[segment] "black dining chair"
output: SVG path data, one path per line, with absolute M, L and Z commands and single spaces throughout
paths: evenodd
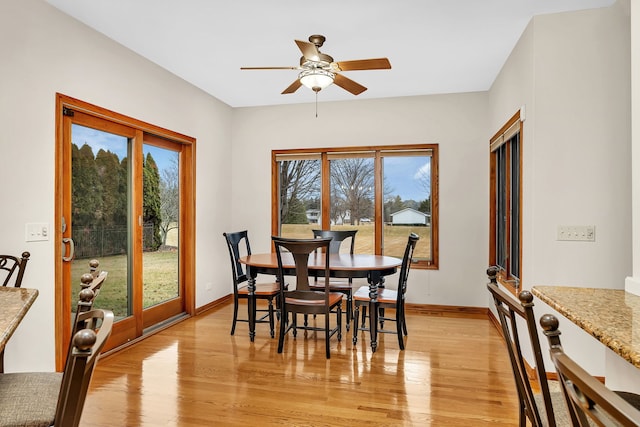
M 10 286 L 18 288 L 21 286 L 27 263 L 29 261 L 30 255 L 29 251 L 24 251 L 20 257 L 9 255 L 0 255 L 0 281 L 4 287 Z
M 239 261 L 242 255 L 251 255 L 251 249 L 247 230 L 237 232 L 223 233 L 227 244 L 230 258 L 232 277 L 233 301 L 234 305 L 232 325 L 230 334 L 234 335 L 237 322 L 249 322 L 249 318 L 238 318 L 239 300 L 249 298 L 248 277 L 244 267 Z M 274 281 L 272 282 L 256 283 L 254 294 L 256 300 L 264 300 L 268 301 L 268 305 L 267 309 L 255 309 L 259 313 L 265 313 L 261 316 L 256 318 L 256 323 L 269 323 L 271 339 L 275 336 L 274 329 L 274 315 L 275 311 L 274 306 L 274 301 L 278 296 L 280 289 L 280 284 Z
M 405 309 L 405 299 L 410 268 L 414 250 L 419 238 L 417 234 L 411 233 L 408 238 L 403 257 L 398 283 L 397 289 L 379 288 L 378 293 L 376 306 L 379 313 L 378 319 L 381 326 L 377 331 L 379 333 L 396 333 L 401 351 L 405 349 L 404 337 L 408 335 L 406 324 Z M 370 327 L 366 327 L 366 307 L 368 307 L 371 299 L 369 295 L 370 291 L 369 286 L 361 286 L 353 295 L 353 301 L 355 306 L 353 334 L 353 345 L 357 344 L 357 339 L 358 331 L 370 331 Z M 383 329 L 382 325 L 384 321 L 394 321 L 396 324 L 396 330 Z M 394 309 L 396 316 L 392 318 L 386 315 L 385 309 Z M 359 320 L 359 312 L 361 306 L 363 310 L 362 314 L 361 327 L 358 326 Z
M 313 229 L 314 238 L 331 238 L 329 249 L 329 254 L 339 254 L 345 242 L 348 243 L 348 253 L 352 255 L 354 253 L 355 241 L 355 236 L 358 230 L 327 230 Z M 352 299 L 353 291 L 353 278 L 344 279 L 336 278 L 331 278 L 329 284 L 331 292 L 340 292 L 344 294 L 346 298 L 346 330 L 349 331 L 351 319 L 353 315 Z M 318 284 L 317 276 L 315 281 L 310 284 L 311 289 L 316 290 L 323 290 L 324 284 L 322 283 Z
M 328 252 L 331 239 L 294 239 L 272 236 L 278 263 L 278 273 L 279 283 L 284 284 L 284 277 L 283 256 L 291 256 L 295 265 L 296 286 L 293 291 L 281 285 L 279 296 L 282 313 L 280 321 L 278 349 L 278 354 L 283 352 L 285 335 L 291 330 L 295 338 L 299 329 L 318 331 L 325 331 L 325 342 L 326 358 L 330 359 L 330 338 L 337 334 L 338 342 L 342 339 L 341 324 L 342 320 L 341 305 L 343 297 L 342 293 L 330 291 L 329 280 L 330 273 Z M 309 258 L 311 254 L 324 257 L 324 268 L 321 272 L 324 286 L 322 291 L 312 290 L 310 286 Z M 308 325 L 298 326 L 297 319 L 297 314 L 310 315 L 324 315 L 324 327 L 317 327 Z M 330 328 L 330 315 L 334 312 L 336 313 L 337 323 L 335 327 Z M 289 314 L 293 315 L 289 321 Z M 324 251 L 321 255 L 318 250 Z
M 632 393 L 614 392 L 592 376 L 564 352 L 560 339 L 559 323 L 557 318 L 550 314 L 544 314 L 539 321 L 549 342 L 551 358 L 554 364 L 569 411 L 573 419 L 578 420 L 572 425 L 582 427 L 588 427 L 592 425 L 605 426 L 640 426 L 640 410 L 633 403 L 638 396 Z
M 498 267 L 489 267 L 486 272 L 490 280 L 487 287 L 493 299 L 497 313 L 503 337 L 506 343 L 519 401 L 519 426 L 524 427 L 528 419 L 532 426 L 569 426 L 574 424 L 567 409 L 561 392 L 550 391 L 534 316 L 533 295 L 527 290 L 521 291 L 517 300 L 499 287 L 496 280 Z M 534 392 L 529 375 L 528 365 L 522 351 L 521 332 L 518 326 L 518 322 L 525 322 L 526 330 L 533 353 L 535 377 L 540 391 Z

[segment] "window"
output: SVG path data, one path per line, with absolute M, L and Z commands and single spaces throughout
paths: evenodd
M 412 232 L 417 233 L 421 238 L 414 253 L 414 267 L 438 269 L 438 245 L 437 184 L 438 144 L 420 144 L 418 145 L 360 147 L 320 149 L 274 150 L 272 154 L 273 181 L 272 186 L 272 234 L 287 237 L 309 238 L 313 236 L 311 229 L 358 229 L 354 252 L 359 253 L 372 253 L 402 258 L 408 235 Z
M 504 284 L 508 285 L 515 289 L 519 288 L 521 284 L 521 275 L 522 253 L 521 249 L 522 199 L 522 186 L 521 182 L 522 172 L 522 123 L 519 110 L 490 141 L 490 257 L 489 261 L 490 265 L 496 265 L 499 269 L 498 279 Z

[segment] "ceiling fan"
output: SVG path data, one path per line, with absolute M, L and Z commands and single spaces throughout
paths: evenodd
M 288 94 L 293 93 L 303 85 L 317 93 L 333 83 L 354 95 L 364 92 L 367 88 L 339 73 L 345 71 L 391 69 L 390 61 L 386 58 L 382 58 L 355 60 L 335 62 L 331 56 L 321 53 L 319 49 L 323 46 L 326 39 L 323 35 L 310 35 L 309 42 L 298 40 L 294 40 L 303 55 L 300 59 L 300 65 L 287 67 L 241 67 L 241 70 L 256 70 L 283 69 L 300 70 L 298 77 L 291 85 L 284 90 L 281 94 Z

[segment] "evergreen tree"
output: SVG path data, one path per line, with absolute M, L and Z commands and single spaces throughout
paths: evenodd
M 144 160 L 143 171 L 143 220 L 144 224 L 151 224 L 153 229 L 153 236 L 151 242 L 145 242 L 145 246 L 154 251 L 158 250 L 162 243 L 160 228 L 162 220 L 161 215 L 160 184 L 160 177 L 157 164 L 149 152 Z
M 294 198 L 289 201 L 289 207 L 287 213 L 287 217 L 282 220 L 282 223 L 287 224 L 308 224 L 308 219 L 306 213 L 306 208 L 304 203 L 300 199 Z
M 97 172 L 94 156 L 91 147 L 85 143 L 79 150 L 76 144 L 72 144 L 72 180 L 73 184 L 72 203 L 72 222 L 74 229 L 78 230 L 83 227 L 96 226 L 100 224 L 102 220 L 102 184 Z
M 95 159 L 96 167 L 96 172 L 102 185 L 102 197 L 103 225 L 113 228 L 116 224 L 116 217 L 118 206 L 118 200 L 120 196 L 120 185 L 119 181 L 121 176 L 119 172 L 120 167 L 120 163 L 117 155 L 111 152 L 100 149 L 97 154 Z
M 428 198 L 422 201 L 419 206 L 418 210 L 421 212 L 423 212 L 429 214 L 431 213 L 431 199 L 429 196 Z
M 117 197 L 115 203 L 115 208 L 113 214 L 113 221 L 116 226 L 126 228 L 128 224 L 128 192 L 129 170 L 128 158 L 124 157 L 120 162 L 118 169 L 118 186 Z

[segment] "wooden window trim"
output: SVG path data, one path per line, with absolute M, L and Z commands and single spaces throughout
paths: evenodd
M 423 152 L 428 150 L 431 158 L 431 246 L 432 255 L 431 260 L 423 260 L 412 264 L 412 268 L 431 270 L 439 270 L 439 220 L 438 177 L 439 157 L 438 144 L 408 144 L 400 145 L 361 146 L 320 148 L 272 150 L 272 161 L 271 216 L 272 220 L 271 229 L 273 235 L 279 235 L 279 185 L 278 162 L 286 156 L 290 156 L 320 153 L 322 181 L 321 202 L 322 228 L 329 228 L 330 214 L 330 191 L 326 191 L 330 186 L 329 158 L 333 156 L 363 154 L 367 157 L 369 152 L 375 163 L 375 187 L 374 192 L 376 200 L 382 200 L 383 185 L 383 178 L 381 165 L 383 157 L 390 155 L 415 154 L 419 151 Z M 374 234 L 374 243 L 375 253 L 380 255 L 382 250 L 383 231 L 382 226 L 378 226 L 378 219 L 383 217 L 382 207 L 380 203 L 375 203 L 374 210 L 376 226 Z
M 505 261 L 506 270 L 500 269 L 497 276 L 498 282 L 514 295 L 518 294 L 523 284 L 522 265 L 522 209 L 523 203 L 522 190 L 523 182 L 522 178 L 523 154 L 523 117 L 519 109 L 500 129 L 489 141 L 490 151 L 490 170 L 489 183 L 490 187 L 489 244 L 489 266 L 497 265 L 496 251 L 497 247 L 496 236 L 497 230 L 496 209 L 497 193 L 496 189 L 497 181 L 497 169 L 496 148 L 504 142 L 500 143 L 499 139 L 507 132 L 512 130 L 514 125 L 519 124 L 515 133 L 519 133 L 519 146 L 520 144 L 518 163 L 520 178 L 518 184 L 519 201 L 518 201 L 519 241 L 518 255 L 520 272 L 518 281 L 514 281 L 510 271 L 510 260 Z M 508 189 L 510 187 L 511 179 L 511 147 L 509 143 L 506 148 L 506 163 L 505 171 Z M 508 214 L 505 229 L 506 239 L 508 247 L 507 252 L 510 257 L 512 240 L 511 231 L 512 216 Z M 506 203 L 507 209 L 512 203 L 510 191 L 506 191 Z

